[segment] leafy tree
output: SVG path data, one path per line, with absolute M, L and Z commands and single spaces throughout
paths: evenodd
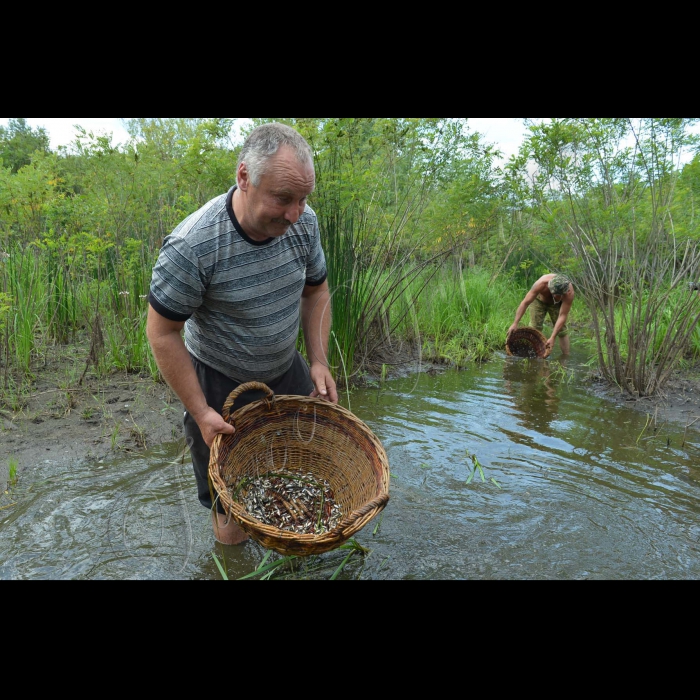
M 49 209 L 61 195 L 56 188 L 59 178 L 58 158 L 52 153 L 46 154 L 36 151 L 32 163 L 22 167 L 17 173 L 12 174 L 9 168 L 0 168 L 0 245 L 7 249 L 13 242 L 24 246 L 43 233 L 46 223 L 46 216 Z
M 32 130 L 25 118 L 9 118 L 7 127 L 0 126 L 0 161 L 14 173 L 24 166 L 30 164 L 36 151 L 46 154 L 50 152 L 50 142 L 48 133 L 42 126 Z
M 698 225 L 700 214 L 700 155 L 696 155 L 691 161 L 684 165 L 677 184 L 672 213 L 672 217 L 676 231 L 690 237 L 700 236 L 700 229 Z
M 391 334 L 390 309 L 404 298 L 412 282 L 428 268 L 434 271 L 449 252 L 452 240 L 435 234 L 433 227 L 439 225 L 438 218 L 424 216 L 427 207 L 449 180 L 450 169 L 470 151 L 471 142 L 465 137 L 464 120 L 441 118 L 308 118 L 301 119 L 254 119 L 251 128 L 265 122 L 278 121 L 292 125 L 306 137 L 314 153 L 317 182 L 309 203 L 318 213 L 324 240 L 333 304 L 331 363 L 349 376 L 364 369 L 380 349 L 386 349 Z M 426 285 L 432 276 L 428 272 L 423 278 Z
M 623 390 L 638 396 L 652 395 L 660 392 L 686 347 L 700 316 L 700 303 L 696 294 L 688 294 L 687 283 L 700 264 L 700 249 L 697 222 L 677 230 L 673 217 L 682 157 L 697 146 L 687 128 L 699 120 L 662 118 L 627 119 L 613 118 L 569 118 L 529 124 L 530 132 L 523 149 L 537 168 L 530 180 L 530 193 L 545 231 L 569 254 L 568 269 L 591 311 L 600 368 L 604 376 Z M 688 191 L 692 193 L 692 178 L 688 178 Z

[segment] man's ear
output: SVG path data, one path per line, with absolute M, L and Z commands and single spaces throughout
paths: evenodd
M 245 162 L 244 162 L 239 165 L 237 172 L 237 185 L 240 190 L 244 192 L 248 190 L 249 182 L 249 176 Z

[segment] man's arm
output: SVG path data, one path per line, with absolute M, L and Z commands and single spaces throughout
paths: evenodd
M 210 448 L 216 433 L 234 433 L 234 427 L 226 422 L 219 413 L 208 405 L 202 391 L 192 362 L 181 335 L 184 323 L 169 320 L 157 312 L 149 305 L 146 329 L 146 333 L 157 364 L 164 379 L 175 392 L 186 409 L 198 424 L 205 442 Z
M 573 289 L 562 300 L 560 309 L 557 321 L 554 326 L 550 337 L 547 342 L 548 348 L 553 348 L 555 340 L 563 325 L 565 324 L 574 299 L 574 294 Z
M 536 283 L 525 296 L 516 310 L 515 318 L 513 323 L 508 330 L 508 335 L 509 335 L 518 328 L 519 323 L 527 309 L 537 297 L 540 290 L 539 287 L 539 283 Z
M 331 304 L 328 284 L 325 280 L 321 285 L 314 286 L 306 285 L 302 294 L 301 305 L 301 319 L 307 353 L 310 365 L 310 374 L 315 387 L 311 395 L 326 399 L 334 403 L 338 403 L 338 397 L 336 385 L 328 366 L 328 347 L 331 324 Z

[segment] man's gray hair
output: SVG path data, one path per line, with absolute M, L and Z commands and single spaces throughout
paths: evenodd
M 257 126 L 247 137 L 239 153 L 237 166 L 245 162 L 251 182 L 254 186 L 258 185 L 262 176 L 271 157 L 276 154 L 281 146 L 286 145 L 293 149 L 300 163 L 304 164 L 309 163 L 313 164 L 313 154 L 310 146 L 303 136 L 291 127 L 280 123 L 274 122 Z

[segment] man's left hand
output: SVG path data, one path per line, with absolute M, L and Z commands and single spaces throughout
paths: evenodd
M 314 385 L 314 389 L 309 396 L 316 397 L 329 401 L 334 404 L 338 404 L 338 396 L 336 384 L 328 368 L 321 363 L 313 363 L 310 368 L 310 373 L 311 379 Z

